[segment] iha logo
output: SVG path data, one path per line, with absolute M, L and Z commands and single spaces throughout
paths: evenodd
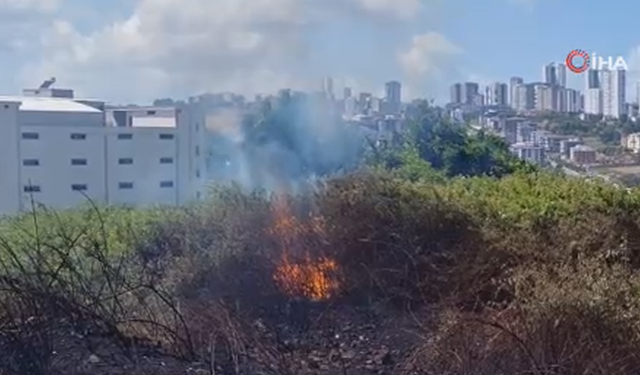
M 606 57 L 600 56 L 595 53 L 589 54 L 583 50 L 577 49 L 572 51 L 566 56 L 565 63 L 569 70 L 575 73 L 582 73 L 591 68 L 597 70 L 602 70 L 606 69 L 611 70 L 629 70 L 625 59 L 621 56 L 616 56 L 618 57 L 610 56 Z

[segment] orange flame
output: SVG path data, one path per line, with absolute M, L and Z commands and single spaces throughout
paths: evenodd
M 302 261 L 292 261 L 290 252 L 292 248 L 298 248 L 300 237 L 305 234 L 323 235 L 324 231 L 322 219 L 314 218 L 308 223 L 302 223 L 293 215 L 285 199 L 276 199 L 273 205 L 273 210 L 275 222 L 270 231 L 281 243 L 282 248 L 282 256 L 273 276 L 276 283 L 288 295 L 305 297 L 317 301 L 327 300 L 333 296 L 340 286 L 337 277 L 338 266 L 334 260 L 324 257 L 313 259 L 307 250 Z

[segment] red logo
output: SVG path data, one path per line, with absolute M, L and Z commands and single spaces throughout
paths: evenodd
M 567 56 L 565 62 L 569 70 L 575 73 L 583 73 L 589 68 L 590 64 L 590 55 L 586 52 L 582 50 L 577 49 L 570 52 Z

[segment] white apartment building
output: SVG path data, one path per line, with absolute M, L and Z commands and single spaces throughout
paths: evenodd
M 602 93 L 602 113 L 605 117 L 614 118 L 619 118 L 627 112 L 625 107 L 626 91 L 626 72 L 623 70 L 602 70 L 600 73 L 600 78 Z
M 550 84 L 537 84 L 534 89 L 535 101 L 535 109 L 538 111 L 556 111 L 558 102 L 558 91 L 557 87 Z
M 204 167 L 204 158 L 200 156 L 203 137 L 196 117 L 186 111 L 173 108 L 138 108 L 106 109 L 104 102 L 74 99 L 72 90 L 53 89 L 44 83 L 39 89 L 24 91 L 24 96 L 0 97 L 0 189 L 0 214 L 12 214 L 32 209 L 32 201 L 56 209 L 69 208 L 91 200 L 97 203 L 135 205 L 177 205 L 199 198 L 202 188 L 200 172 Z
M 626 149 L 636 154 L 640 153 L 640 133 L 632 133 L 622 137 L 621 140 L 621 145 Z
M 626 104 L 626 72 L 623 70 L 589 70 L 586 76 L 586 90 L 584 100 L 585 101 L 584 110 L 585 114 L 596 115 L 602 115 L 609 118 L 619 118 L 627 113 Z
M 544 161 L 544 148 L 532 142 L 523 142 L 511 145 L 511 150 L 513 154 L 519 158 L 527 161 L 534 164 L 542 164 Z
M 566 89 L 566 88 L 562 90 L 562 95 L 563 99 L 562 104 L 561 111 L 571 113 L 576 113 L 581 111 L 582 109 L 580 94 L 577 90 L 571 89 Z
M 584 113 L 590 115 L 601 115 L 603 112 L 603 99 L 602 90 L 599 88 L 588 88 L 585 93 L 584 100 Z

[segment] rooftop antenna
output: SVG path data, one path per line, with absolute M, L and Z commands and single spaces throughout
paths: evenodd
M 57 78 L 53 77 L 49 79 L 44 81 L 40 86 L 39 89 L 47 89 L 51 87 L 56 81 L 56 79 Z

